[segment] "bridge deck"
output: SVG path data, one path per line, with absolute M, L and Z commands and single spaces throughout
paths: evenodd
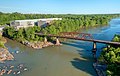
M 77 40 L 87 41 L 92 42 L 93 42 L 101 43 L 108 44 L 112 45 L 110 44 L 115 45 L 119 45 L 120 47 L 120 42 L 114 42 L 102 40 L 90 39 L 84 39 L 77 37 L 72 37 L 64 36 L 60 36 L 56 35 L 48 34 L 47 35 L 39 33 L 35 33 L 35 34 L 43 36 L 53 37 L 64 38 Z

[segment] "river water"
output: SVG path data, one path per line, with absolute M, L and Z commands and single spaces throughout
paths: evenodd
M 21 44 L 16 42 L 9 39 L 7 39 L 8 41 L 5 45 L 9 50 L 11 52 L 19 51 L 19 53 L 18 54 L 14 53 L 15 59 L 14 61 L 7 61 L 6 63 L 12 64 L 13 65 L 17 65 L 23 63 L 28 69 L 27 71 L 19 74 L 19 76 L 96 76 L 96 72 L 94 70 L 92 66 L 93 60 L 91 49 L 92 49 L 92 44 L 91 42 L 87 42 L 75 40 L 68 40 L 62 43 L 64 45 L 60 46 L 53 46 L 37 50 L 27 47 Z M 87 29 L 81 30 L 78 31 L 92 34 L 95 39 L 108 40 L 112 40 L 113 36 L 117 33 L 117 35 L 120 31 L 120 25 L 118 24 L 111 24 L 113 25 L 105 26 L 101 26 Z M 98 42 L 97 47 L 97 55 L 98 57 L 102 47 L 107 46 L 104 44 L 99 44 Z

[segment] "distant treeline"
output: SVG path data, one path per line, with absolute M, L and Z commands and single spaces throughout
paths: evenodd
M 80 25 L 78 26 L 82 25 L 87 26 L 93 25 L 91 26 L 98 25 L 103 25 L 108 24 L 109 20 L 113 18 L 120 17 L 120 14 L 98 14 L 84 15 L 69 14 L 24 14 L 16 12 L 12 13 L 4 13 L 0 12 L 0 25 L 9 24 L 10 21 L 14 20 L 18 20 L 31 19 L 47 18 L 53 18 L 58 17 L 59 18 L 63 18 L 63 20 L 68 20 L 66 21 L 70 24 Z M 65 23 L 65 21 L 62 22 Z M 70 23 L 68 22 L 71 21 Z

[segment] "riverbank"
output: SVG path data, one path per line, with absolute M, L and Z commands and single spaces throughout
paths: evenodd
M 2 37 L 1 33 L 0 36 L 0 62 L 2 63 L 7 60 L 13 60 L 14 58 L 14 57 L 8 50 L 4 45 L 7 41 L 4 37 Z
M 2 43 L 0 47 L 0 76 L 7 75 L 14 76 L 12 75 L 17 75 L 24 72 L 28 70 L 28 69 L 25 65 L 24 63 L 17 63 L 16 65 L 14 64 L 15 60 L 13 53 L 11 54 L 8 49 L 7 46 L 6 48 L 4 44 L 8 41 L 5 39 L 5 38 L 0 35 L 0 43 Z M 8 62 L 6 61 L 10 61 L 11 62 Z M 17 53 L 16 52 L 16 54 L 17 54 Z M 12 60 L 13 61 L 11 61 L 11 60 Z

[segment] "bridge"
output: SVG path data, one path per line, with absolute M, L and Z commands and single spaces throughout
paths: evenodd
M 112 45 L 120 46 L 120 42 L 116 42 L 101 40 L 93 39 L 92 35 L 87 33 L 71 32 L 62 32 L 56 35 L 57 34 L 48 34 L 38 33 L 34 33 L 37 35 L 44 36 L 45 38 L 44 42 L 47 42 L 46 36 L 47 37 L 56 37 L 56 44 L 59 45 L 60 43 L 58 39 L 59 38 L 73 39 L 76 40 L 86 41 L 93 42 L 93 48 L 92 53 L 93 51 L 93 55 L 96 59 L 96 52 L 97 50 L 96 43 L 100 43 Z

